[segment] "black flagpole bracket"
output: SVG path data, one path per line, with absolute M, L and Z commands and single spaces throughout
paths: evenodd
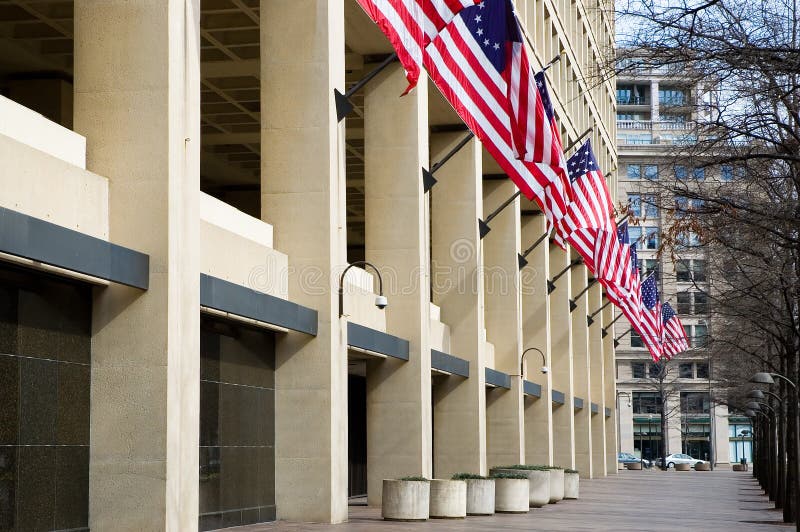
M 587 321 L 589 328 L 594 322 L 594 317 L 604 309 L 611 303 L 610 299 L 597 310 L 589 315 L 587 315 Z
M 350 97 L 361 89 L 390 64 L 398 59 L 397 53 L 392 53 L 381 63 L 374 69 L 353 85 L 343 94 L 338 89 L 334 89 L 335 102 L 337 114 L 337 121 L 340 122 L 353 110 L 353 106 L 349 99 Z
M 621 312 L 616 318 L 609 323 L 606 327 L 602 328 L 601 333 L 602 331 L 602 337 L 604 338 L 608 335 L 607 331 L 617 320 L 621 318 L 623 314 Z
M 518 266 L 521 271 L 528 263 L 526 257 L 539 245 L 546 239 L 547 239 L 549 235 L 548 231 L 540 237 L 527 249 L 522 253 L 518 255 Z
M 548 279 L 547 282 L 547 292 L 549 296 L 556 288 L 555 282 L 561 277 L 565 274 L 573 267 L 579 265 L 583 263 L 583 258 L 579 258 L 574 260 L 564 269 L 554 276 L 552 280 Z
M 577 139 L 568 145 L 564 150 L 565 153 L 571 150 L 585 137 L 594 130 L 594 126 L 592 126 L 579 135 Z
M 620 339 L 621 339 L 626 335 L 632 331 L 633 331 L 633 328 L 630 328 L 618 337 L 613 340 L 614 346 L 614 348 L 617 348 L 620 344 Z
M 437 171 L 470 141 L 474 136 L 474 132 L 469 132 L 458 144 L 439 161 L 428 170 L 422 167 L 423 183 L 424 193 L 428 193 L 437 182 L 433 174 Z
M 579 292 L 574 298 L 569 300 L 570 313 L 574 311 L 577 307 L 577 301 L 593 286 L 596 281 L 594 278 L 589 280 L 586 287 Z
M 518 197 L 522 194 L 519 190 L 508 199 L 500 205 L 500 206 L 487 216 L 485 221 L 482 219 L 478 219 L 479 231 L 480 235 L 480 239 L 483 239 L 491 230 L 489 223 L 504 209 L 509 205 Z

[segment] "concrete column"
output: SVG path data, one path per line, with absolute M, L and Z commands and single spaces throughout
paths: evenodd
M 585 317 L 588 312 L 588 293 L 584 293 L 578 300 L 578 294 L 588 286 L 588 269 L 584 266 L 578 266 L 571 269 L 571 294 L 577 308 L 569 314 L 572 322 L 573 368 L 573 388 L 574 396 L 583 399 L 583 408 L 574 411 L 575 419 L 575 464 L 583 478 L 592 478 L 592 452 L 591 407 L 592 398 L 590 378 L 590 363 L 589 340 L 587 322 Z
M 617 408 L 623 398 L 617 399 L 617 390 L 616 386 L 617 372 L 615 354 L 613 343 L 613 330 L 608 330 L 606 336 L 602 338 L 602 329 L 600 329 L 604 366 L 604 397 L 606 406 L 611 413 L 611 417 L 605 419 L 605 444 L 607 456 L 606 463 L 606 471 L 610 474 L 617 474 L 617 454 L 620 450 L 619 414 Z M 595 324 L 599 328 L 611 323 L 615 316 L 615 309 L 613 305 L 608 305 L 598 317 L 600 321 Z
M 367 450 L 368 500 L 371 505 L 380 505 L 383 479 L 414 475 L 430 476 L 432 446 L 430 340 L 429 214 L 427 199 L 422 190 L 421 167 L 428 165 L 428 96 L 426 83 L 420 83 L 415 90 L 403 97 L 399 96 L 406 84 L 402 68 L 395 63 L 365 87 L 365 157 L 366 259 L 383 271 L 390 306 L 386 309 L 387 331 L 410 341 L 410 361 L 388 360 L 367 365 Z
M 660 112 L 659 89 L 659 82 L 656 80 L 652 80 L 650 84 L 651 102 L 651 120 L 654 122 L 658 122 L 660 119 Z
M 519 373 L 522 344 L 521 302 L 517 256 L 521 241 L 520 228 L 520 201 L 518 197 L 491 222 L 492 230 L 483 240 L 485 262 L 485 292 L 487 341 L 494 345 L 495 355 L 495 369 L 513 375 Z M 511 377 L 511 390 L 499 388 L 487 390 L 487 459 L 489 466 L 525 463 L 522 390 L 520 377 Z M 517 191 L 511 180 L 489 181 L 484 184 L 484 218 Z
M 728 409 L 727 405 L 715 404 L 712 414 L 714 426 L 713 427 L 714 434 L 713 449 L 715 464 L 729 464 L 731 460 L 730 454 L 729 435 L 729 428 Z
M 119 0 L 78 0 L 74 6 L 75 131 L 87 137 L 87 168 L 109 178 L 110 240 L 150 254 L 150 289 L 144 292 L 114 284 L 95 293 L 92 347 L 90 485 L 89 526 L 95 530 L 198 530 L 199 360 L 199 77 L 199 0 L 154 0 L 134 2 Z
M 553 429 L 554 463 L 563 467 L 575 468 L 575 429 L 573 407 L 573 395 L 572 322 L 569 310 L 571 276 L 568 272 L 556 281 L 556 289 L 549 295 L 551 340 L 551 369 L 553 389 L 565 395 L 566 405 L 553 404 Z M 553 244 L 550 249 L 549 258 L 550 279 L 569 265 L 571 258 L 569 252 L 565 252 Z
M 682 415 L 680 411 L 680 394 L 676 392 L 670 394 L 667 398 L 667 403 L 664 407 L 668 415 L 667 424 L 667 429 L 668 433 L 666 436 L 668 445 L 666 454 L 679 453 L 683 452 L 682 446 L 683 440 L 681 433 Z
M 467 380 L 456 376 L 441 378 L 433 389 L 433 473 L 436 478 L 450 478 L 455 472 L 472 472 L 486 475 L 486 428 L 485 381 L 484 302 L 481 249 L 476 221 L 482 214 L 482 147 L 478 141 L 472 140 L 455 155 L 437 173 L 438 184 L 431 190 L 431 237 L 433 302 L 441 308 L 441 321 L 450 326 L 451 354 L 470 361 L 470 375 Z M 431 138 L 432 162 L 438 161 L 464 137 L 465 133 L 445 133 Z
M 550 273 L 548 260 L 549 243 L 546 239 L 526 257 L 529 263 L 520 273 L 522 304 L 523 351 L 533 346 L 544 352 L 548 360 L 546 365 L 550 368 L 549 354 L 551 350 L 550 342 L 551 320 L 545 281 Z M 524 373 L 527 380 L 540 384 L 542 388 L 541 398 L 524 397 L 525 453 L 526 461 L 531 464 L 553 464 L 552 392 L 552 373 L 542 374 L 540 370 L 542 363 L 540 354 L 533 350 L 526 355 Z M 546 230 L 546 218 L 542 215 L 522 217 L 522 248 L 527 250 Z
M 276 339 L 276 501 L 278 518 L 296 521 L 342 522 L 347 519 L 347 386 L 346 330 L 344 321 L 338 318 L 338 275 L 346 261 L 344 157 L 343 145 L 344 127 L 337 123 L 332 89 L 344 89 L 344 25 L 342 0 L 261 0 L 261 32 L 261 196 L 262 218 L 274 226 L 275 248 L 289 256 L 289 299 L 318 311 L 318 335 L 313 338 L 289 333 Z
M 605 376 L 603 345 L 601 334 L 602 321 L 598 315 L 596 321 L 588 328 L 589 346 L 590 373 L 589 374 L 592 400 L 598 407 L 598 412 L 591 415 L 592 447 L 592 471 L 594 477 L 606 476 L 607 466 L 606 433 L 606 422 L 604 411 L 606 405 L 604 384 Z M 596 282 L 588 292 L 588 313 L 590 314 L 600 308 L 604 301 L 602 295 L 602 287 Z

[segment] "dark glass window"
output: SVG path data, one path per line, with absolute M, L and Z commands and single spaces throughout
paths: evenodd
M 676 266 L 676 280 L 680 282 L 692 282 L 691 269 L 691 260 L 682 259 L 677 261 Z
M 91 289 L 85 285 L 42 274 L 2 267 L 0 271 L 0 419 L 0 530 L 45 530 L 88 529 L 89 437 L 91 354 Z
M 208 530 L 275 520 L 274 419 L 274 346 L 272 333 L 246 327 L 226 321 L 211 319 L 203 315 L 201 322 L 201 396 L 200 400 L 199 529 Z
M 633 348 L 639 348 L 644 347 L 643 341 L 640 336 L 635 330 L 630 330 L 630 346 Z
M 697 375 L 695 376 L 699 379 L 709 379 L 709 367 L 708 363 L 696 363 L 696 369 Z
M 686 315 L 691 314 L 691 292 L 681 292 L 676 294 L 677 304 L 677 310 L 678 314 Z
M 644 165 L 644 177 L 649 180 L 658 180 L 658 165 Z
M 679 366 L 679 378 L 685 378 L 689 379 L 693 378 L 693 367 L 692 363 L 680 363 Z
M 644 209 L 644 215 L 649 219 L 653 219 L 658 217 L 658 207 L 656 204 L 656 198 L 652 196 L 645 196 L 643 201 Z
M 708 313 L 708 301 L 707 294 L 700 292 L 694 292 L 694 313 L 696 314 L 703 315 Z
M 721 168 L 721 180 L 725 181 L 729 181 L 733 180 L 733 167 L 729 165 L 722 165 Z
M 645 364 L 642 362 L 631 362 L 632 378 L 645 378 Z
M 693 169 L 693 175 L 694 179 L 699 180 L 704 180 L 705 178 L 705 169 L 701 167 L 697 167 Z
M 708 392 L 681 392 L 681 410 L 685 413 L 696 414 L 705 413 L 709 413 L 710 409 L 710 398 Z
M 633 414 L 657 414 L 661 412 L 662 406 L 662 402 L 660 394 L 653 392 L 633 392 L 632 394 Z
M 661 374 L 662 366 L 659 364 L 651 364 L 653 363 L 649 364 L 649 372 L 648 376 L 652 379 L 659 379 L 659 378 Z
M 674 173 L 676 178 L 681 180 L 686 179 L 688 174 L 687 169 L 685 166 L 681 165 L 678 165 L 674 166 Z
M 628 179 L 640 179 L 641 175 L 641 166 L 637 164 L 627 164 L 627 171 L 626 175 Z
M 703 282 L 707 281 L 706 270 L 706 261 L 701 259 L 694 259 L 692 262 L 692 274 L 696 282 Z
M 707 341 L 707 334 L 708 336 L 707 326 L 703 324 L 699 324 L 694 326 L 694 336 L 692 342 L 693 347 L 700 347 L 698 348 L 706 347 Z

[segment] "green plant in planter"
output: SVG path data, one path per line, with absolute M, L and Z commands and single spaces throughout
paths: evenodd
M 481 475 L 469 473 L 455 473 L 451 478 L 451 480 L 485 480 L 488 478 Z
M 575 474 L 579 474 L 579 471 L 574 469 L 568 469 L 570 468 L 566 469 L 565 468 L 565 473 Z
M 560 466 L 542 466 L 546 468 L 546 469 L 553 470 L 559 470 L 566 469 Z
M 551 468 L 548 466 L 541 465 L 537 465 L 516 464 L 516 465 L 501 466 L 493 469 L 507 469 L 526 470 L 545 471 Z
M 490 478 L 495 479 L 511 479 L 526 480 L 528 479 L 527 475 L 511 473 L 493 473 Z
M 425 482 L 429 482 L 429 479 L 419 476 L 408 476 L 400 479 L 398 480 L 405 481 L 412 481 Z

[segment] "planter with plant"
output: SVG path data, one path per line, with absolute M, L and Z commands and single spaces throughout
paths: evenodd
M 579 499 L 579 471 L 572 469 L 564 469 L 564 499 Z
M 515 464 L 517 465 L 503 466 L 492 469 L 492 473 L 522 473 L 528 475 L 529 485 L 529 506 L 536 508 L 541 507 L 549 503 L 550 499 L 550 469 L 546 466 Z
M 430 502 L 429 513 L 431 518 L 449 519 L 466 518 L 466 506 L 467 492 L 466 483 L 462 480 L 431 479 L 430 484 Z
M 495 507 L 495 484 L 494 480 L 480 475 L 468 473 L 458 473 L 452 476 L 452 480 L 460 480 L 466 482 L 466 511 L 467 515 L 493 515 Z
M 490 478 L 494 480 L 495 497 L 494 502 L 494 510 L 498 513 L 527 513 L 529 510 L 529 484 L 528 475 L 520 471 L 510 473 L 493 473 Z
M 710 462 L 699 462 L 695 464 L 694 469 L 697 471 L 710 471 Z
M 406 477 L 396 480 L 383 479 L 382 504 L 382 518 L 386 520 L 401 521 L 423 521 L 428 519 L 429 515 L 430 487 L 430 481 L 423 477 Z
M 685 463 L 674 464 L 676 465 L 674 467 L 676 471 L 690 471 L 692 466 L 691 464 Z

